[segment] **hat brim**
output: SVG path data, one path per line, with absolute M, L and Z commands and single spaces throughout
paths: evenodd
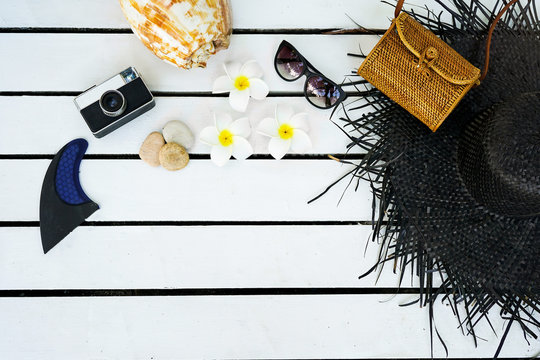
M 380 266 L 392 260 L 405 274 L 407 266 L 413 266 L 420 277 L 421 291 L 424 302 L 431 306 L 439 294 L 448 300 L 475 339 L 474 326 L 495 305 L 500 306 L 513 322 L 518 322 L 526 335 L 534 335 L 540 325 L 539 307 L 540 295 L 540 217 L 518 219 L 495 214 L 477 202 L 469 193 L 460 178 L 456 159 L 459 136 L 464 127 L 476 116 L 493 105 L 524 92 L 538 91 L 540 84 L 540 31 L 537 10 L 518 3 L 508 11 L 498 24 L 492 42 L 489 73 L 481 85 L 470 92 L 435 133 L 380 92 L 369 87 L 357 90 L 363 94 L 370 90 L 363 99 L 372 105 L 372 111 L 366 114 L 355 104 L 344 107 L 346 116 L 340 117 L 344 129 L 352 140 L 352 146 L 359 146 L 367 152 L 353 174 L 359 180 L 369 178 L 378 201 L 374 220 L 376 236 L 386 250 L 377 260 Z M 444 23 L 430 15 L 410 14 L 418 21 L 437 34 L 474 65 L 481 67 L 484 59 L 483 49 L 488 26 L 484 15 L 495 17 L 499 9 L 489 10 L 478 1 L 467 2 L 454 1 L 455 11 L 451 11 L 442 1 L 437 1 L 449 11 L 453 21 Z M 439 272 L 444 281 L 438 289 L 433 288 L 433 276 Z M 466 306 L 466 312 L 460 316 L 457 305 L 458 301 Z

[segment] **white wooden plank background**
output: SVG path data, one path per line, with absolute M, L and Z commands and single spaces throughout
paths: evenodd
M 0 96 L 0 118 L 2 122 L 2 130 L 0 134 L 0 154 L 53 154 L 57 152 L 60 144 L 64 144 L 77 137 L 87 134 L 88 130 L 85 122 L 81 120 L 79 112 L 73 104 L 73 96 L 22 96 L 18 97 Z M 114 132 L 101 139 L 89 138 L 88 154 L 137 154 L 141 143 L 149 132 L 160 130 L 170 120 L 183 120 L 197 136 L 203 128 L 213 123 L 213 112 L 231 112 L 227 97 L 156 97 L 156 107 L 123 127 L 121 132 Z M 268 139 L 255 131 L 257 126 L 262 119 L 273 115 L 276 105 L 286 103 L 293 107 L 298 112 L 305 112 L 309 113 L 310 135 L 313 143 L 312 154 L 327 154 L 344 153 L 349 140 L 336 125 L 329 121 L 329 112 L 320 111 L 309 105 L 303 97 L 272 97 L 262 101 L 254 102 L 244 114 L 234 113 L 237 118 L 245 116 L 250 120 L 253 131 L 249 139 L 253 145 L 256 154 L 268 154 Z M 197 141 L 195 145 L 190 151 L 191 154 L 209 154 L 210 147 Z M 358 154 L 360 150 L 355 148 L 349 153 Z M 43 119 L 47 119 L 47 125 L 43 127 Z
M 268 84 L 272 92 L 303 92 L 303 81 L 289 82 L 283 81 L 276 73 L 273 66 L 275 52 L 281 41 L 285 39 L 296 45 L 306 58 L 315 59 L 321 56 L 321 47 L 328 54 L 333 54 L 331 61 L 322 60 L 317 62 L 317 68 L 327 76 L 339 82 L 360 64 L 359 59 L 346 56 L 347 52 L 358 53 L 359 45 L 368 50 L 377 43 L 377 36 L 344 35 L 233 35 L 230 49 L 218 53 L 208 61 L 208 67 L 182 71 L 158 59 L 132 34 L 32 34 L 9 33 L 0 35 L 3 51 L 7 54 L 17 54 L 3 58 L 4 67 L 0 68 L 0 91 L 82 91 L 131 65 L 136 67 L 151 90 L 158 91 L 209 92 L 212 88 L 212 83 L 217 77 L 225 74 L 222 64 L 229 61 L 243 62 L 254 58 L 264 68 L 264 79 Z M 52 71 L 50 64 L 62 64 L 61 71 Z
M 387 267 L 376 284 L 376 275 L 357 279 L 375 260 L 378 244 L 365 245 L 370 235 L 371 196 L 366 183 L 336 206 L 345 182 L 310 206 L 306 202 L 349 169 L 330 160 L 320 159 L 320 155 L 346 153 L 347 138 L 328 120 L 329 112 L 312 109 L 301 96 L 302 82 L 285 83 L 274 72 L 272 64 L 275 49 L 283 38 L 293 43 L 328 76 L 338 81 L 359 65 L 358 59 L 347 57 L 346 52 L 369 51 L 378 38 L 371 35 L 321 35 L 319 29 L 354 28 L 347 14 L 367 28 L 385 29 L 394 9 L 378 1 L 334 0 L 262 1 L 232 0 L 234 27 L 241 34 L 233 35 L 230 49 L 211 58 L 207 69 L 178 70 L 158 60 L 130 33 L 116 1 L 4 0 L 0 21 L 0 229 L 0 358 L 16 359 L 330 358 L 393 358 L 430 357 L 427 309 L 398 306 L 415 298 L 415 294 L 390 295 L 397 290 L 397 276 Z M 222 73 L 221 63 L 253 58 L 262 65 L 273 97 L 250 104 L 247 114 L 253 127 L 279 103 L 290 103 L 296 110 L 309 112 L 315 159 L 299 157 L 278 162 L 259 158 L 241 163 L 233 160 L 224 168 L 217 168 L 207 159 L 208 148 L 198 143 L 191 152 L 198 155 L 183 172 L 174 173 L 148 167 L 133 158 L 145 136 L 172 119 L 184 120 L 196 133 L 211 123 L 211 111 L 228 111 L 227 98 L 210 96 L 212 80 Z M 82 188 L 103 207 L 89 219 L 99 226 L 81 226 L 47 255 L 42 255 L 37 224 L 40 186 L 50 158 L 64 143 L 76 137 L 86 137 L 90 143 L 88 154 L 112 157 L 84 160 L 81 166 Z M 155 109 L 103 139 L 93 139 L 72 103 L 73 95 L 130 65 L 137 67 L 152 90 L 158 93 Z M 483 340 L 475 350 L 471 338 L 463 336 L 450 309 L 439 303 L 436 315 L 437 326 L 450 348 L 450 357 L 491 357 L 499 341 L 484 323 L 479 330 Z M 517 327 L 512 330 L 501 357 L 528 357 L 540 352 L 538 339 L 527 345 Z M 156 296 L 86 296 L 106 290 L 135 293 L 146 290 Z M 250 138 L 258 155 L 268 155 L 266 139 L 254 133 Z M 178 296 L 183 289 L 208 290 L 205 296 Z M 492 320 L 500 338 L 504 323 L 493 310 Z M 403 287 L 413 292 L 417 283 L 407 278 Z M 230 296 L 211 295 L 212 289 L 230 291 Z M 265 295 L 241 296 L 242 288 L 254 294 L 261 290 Z M 439 344 L 435 342 L 435 356 L 445 356 Z M 314 294 L 291 295 L 296 289 Z M 413 0 L 409 3 L 422 7 L 424 1 Z M 117 226 L 124 221 L 141 224 Z
M 44 257 L 40 247 L 38 228 L 0 228 L 0 289 L 142 289 L 171 288 L 241 288 L 296 287 L 303 288 L 316 287 L 372 287 L 376 284 L 373 276 L 358 280 L 358 276 L 368 270 L 374 262 L 379 247 L 375 243 L 365 249 L 365 241 L 372 231 L 368 225 L 345 225 L 329 226 L 322 232 L 320 226 L 227 226 L 156 226 L 80 227 L 73 232 L 65 244 Z M 382 287 L 396 287 L 399 279 L 390 271 L 384 271 L 377 284 Z M 411 279 L 407 278 L 403 286 L 411 288 Z M 144 267 L 138 262 L 144 258 Z
M 396 296 L 388 305 L 388 296 L 370 295 L 366 296 L 323 296 L 191 297 L 49 298 L 0 298 L 3 315 L 0 321 L 6 331 L 0 338 L 0 346 L 4 355 L 10 359 L 134 359 L 221 358 L 355 358 L 359 356 L 377 358 L 406 358 L 429 357 L 429 330 L 420 323 L 428 324 L 427 311 L 415 307 L 399 308 L 394 304 L 410 301 L 412 297 L 405 295 Z M 486 325 L 478 330 L 489 342 L 481 341 L 478 348 L 473 350 L 472 338 L 466 338 L 454 327 L 439 326 L 455 357 L 468 358 L 477 354 L 493 354 L 498 341 Z M 527 345 L 515 327 L 509 336 L 517 341 L 504 349 L 500 356 L 531 356 L 535 354 Z M 438 325 L 455 324 L 453 316 L 440 305 L 437 320 Z M 444 359 L 445 354 L 440 345 L 436 345 L 435 355 Z M 494 328 L 501 329 L 502 321 L 494 320 Z M 45 332 L 42 323 L 49 326 Z
M 393 8 L 379 1 L 363 0 L 304 0 L 277 2 L 269 2 L 257 0 L 229 0 L 231 4 L 233 13 L 233 28 L 238 29 L 295 29 L 314 28 L 318 29 L 341 28 L 356 28 L 353 20 L 367 28 L 383 29 L 388 27 L 388 19 L 393 16 Z M 60 0 L 41 1 L 23 0 L 3 0 L 3 11 L 0 15 L 0 27 L 43 27 L 92 28 L 108 28 L 121 29 L 129 27 L 115 1 L 105 0 L 95 0 L 91 1 L 77 0 L 64 1 Z M 426 2 L 419 0 L 411 0 L 406 4 L 419 10 Z M 440 11 L 440 7 L 432 1 L 428 1 L 431 9 Z M 496 0 L 488 0 L 485 4 L 494 4 Z
M 270 221 L 329 220 L 356 221 L 371 219 L 371 204 L 368 183 L 361 183 L 361 190 L 343 199 L 338 207 L 338 200 L 347 182 L 340 183 L 328 195 L 309 205 L 308 201 L 323 191 L 326 186 L 346 171 L 341 164 L 332 160 L 298 160 L 276 161 L 270 160 L 230 161 L 226 167 L 219 168 L 208 160 L 194 160 L 186 167 L 186 171 L 171 173 L 162 168 L 151 168 L 141 161 L 125 160 L 88 160 L 81 164 L 81 184 L 89 196 L 102 207 L 87 219 L 100 221 L 143 220 L 181 220 Z M 0 160 L 0 177 L 5 184 L 0 197 L 0 220 L 30 221 L 39 219 L 39 199 L 42 181 L 41 176 L 28 176 L 32 174 L 45 174 L 50 160 Z

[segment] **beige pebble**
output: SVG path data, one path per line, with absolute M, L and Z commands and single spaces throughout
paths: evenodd
M 140 158 L 145 162 L 150 165 L 156 167 L 160 165 L 159 154 L 160 150 L 165 143 L 165 141 L 161 133 L 157 132 L 151 132 L 146 138 L 142 144 L 139 153 Z
M 178 144 L 174 143 L 167 143 L 160 148 L 159 155 L 159 160 L 162 166 L 166 169 L 172 171 L 183 169 L 185 167 L 186 167 L 189 161 L 189 156 L 184 147 Z

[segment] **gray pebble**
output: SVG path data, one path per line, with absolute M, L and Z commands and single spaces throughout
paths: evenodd
M 195 142 L 195 138 L 192 132 L 186 124 L 180 121 L 176 120 L 172 120 L 167 123 L 163 128 L 163 137 L 167 143 L 176 143 L 182 146 L 186 149 L 191 148 Z

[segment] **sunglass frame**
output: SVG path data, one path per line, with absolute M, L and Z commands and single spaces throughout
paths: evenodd
M 284 39 L 279 46 L 276 52 L 274 60 L 274 66 L 277 73 L 283 80 L 290 82 L 296 81 L 305 75 L 306 79 L 304 85 L 304 95 L 307 101 L 312 105 L 320 109 L 330 109 L 338 105 L 346 99 L 347 95 L 340 85 L 331 80 L 323 74 L 310 63 L 294 46 Z M 309 79 L 316 76 L 321 78 L 338 89 L 340 95 L 334 104 L 327 107 L 317 105 L 312 102 L 309 97 L 307 92 L 307 88 Z M 278 56 L 282 48 L 286 46 L 293 50 L 297 54 L 304 65 L 304 70 L 296 78 L 292 79 L 288 79 L 282 76 L 278 68 Z

